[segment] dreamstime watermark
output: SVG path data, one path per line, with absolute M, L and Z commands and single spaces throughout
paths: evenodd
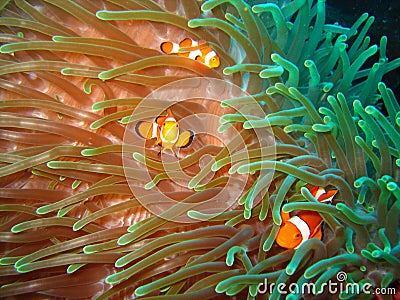
M 263 282 L 258 284 L 257 290 L 259 294 L 272 293 L 275 288 L 277 292 L 284 295 L 289 294 L 317 295 L 324 294 L 332 294 L 330 295 L 341 294 L 358 295 L 362 294 L 369 295 L 377 294 L 384 295 L 394 295 L 397 289 L 388 287 L 386 288 L 374 288 L 373 285 L 367 282 L 362 284 L 362 285 L 355 282 L 347 282 L 347 276 L 346 272 L 341 271 L 336 274 L 336 281 L 330 280 L 319 285 L 314 282 L 306 282 L 301 284 L 295 283 L 285 284 L 287 283 L 269 283 L 266 277 Z

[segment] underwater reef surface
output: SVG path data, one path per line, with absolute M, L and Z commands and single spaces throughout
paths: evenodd
M 220 0 L 199 1 L 105 0 L 2 0 L 0 4 L 0 63 L 0 228 L 0 297 L 7 299 L 228 299 L 280 299 L 322 298 L 334 299 L 398 299 L 400 271 L 399 219 L 400 215 L 400 108 L 394 92 L 381 81 L 383 76 L 400 66 L 400 59 L 389 60 L 385 52 L 391 42 L 383 35 L 377 45 L 372 44 L 368 32 L 375 18 L 363 13 L 353 25 L 347 27 L 327 22 L 325 0 L 264 1 Z M 158 155 L 160 148 L 154 141 L 140 139 L 134 133 L 137 122 L 161 115 L 168 106 L 185 129 L 194 129 L 193 143 L 176 151 L 177 159 L 171 152 Z M 275 241 L 282 222 L 281 211 L 294 214 L 303 211 L 317 212 L 324 220 L 322 239 L 309 238 L 296 249 L 281 248 Z M 191 58 L 161 53 L 160 44 L 166 41 L 179 42 L 185 38 L 206 41 L 219 57 L 222 65 L 212 69 Z M 308 186 L 316 186 L 338 191 L 331 204 L 317 201 Z M 324 288 L 328 283 L 349 284 L 353 287 L 332 293 Z M 300 287 L 313 282 L 314 289 L 280 290 L 295 283 Z M 259 286 L 266 281 L 275 284 L 264 290 Z M 384 290 L 392 295 L 377 295 Z

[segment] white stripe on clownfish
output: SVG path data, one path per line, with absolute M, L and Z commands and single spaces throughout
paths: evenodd
M 173 47 L 172 48 L 171 53 L 178 53 L 180 48 L 180 47 L 178 43 L 172 43 Z
M 155 138 L 157 137 L 157 133 L 158 129 L 159 128 L 157 123 L 152 123 L 152 133 L 151 138 Z
M 214 51 L 209 51 L 211 52 L 207 53 L 204 60 L 205 60 L 205 64 L 207 65 L 210 65 L 210 60 L 217 55 L 216 54 Z
M 188 58 L 195 60 L 196 58 L 200 56 L 201 57 L 203 55 L 201 50 L 197 49 L 199 50 L 190 51 L 189 54 Z
M 293 249 L 297 249 L 303 243 L 307 240 L 308 240 L 311 234 L 310 229 L 308 225 L 304 220 L 297 216 L 293 216 L 286 222 L 289 222 L 296 226 L 296 228 L 300 231 L 302 238 L 302 240 L 300 244 Z

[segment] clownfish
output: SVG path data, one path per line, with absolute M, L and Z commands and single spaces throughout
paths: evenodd
M 194 137 L 194 133 L 190 130 L 184 131 L 181 134 L 179 130 L 179 125 L 177 121 L 169 108 L 166 116 L 160 116 L 156 118 L 154 122 L 140 121 L 136 124 L 135 129 L 136 133 L 141 137 L 145 139 L 150 139 L 157 138 L 156 143 L 163 148 L 158 154 L 159 155 L 166 150 L 170 150 L 176 157 L 173 147 L 184 148 L 189 146 L 192 142 Z
M 217 54 L 208 46 L 207 42 L 203 41 L 196 41 L 189 38 L 186 38 L 179 43 L 176 43 L 168 41 L 161 43 L 160 47 L 162 52 L 169 54 L 176 54 L 179 56 L 187 57 L 194 60 L 200 62 L 210 68 L 217 68 L 220 64 L 220 60 Z M 180 51 L 183 48 L 194 48 L 193 50 L 184 52 Z
M 281 211 L 282 220 L 282 224 L 277 234 L 276 241 L 279 246 L 289 249 L 296 249 L 304 242 L 310 238 L 322 239 L 322 231 L 321 227 L 323 219 L 318 212 L 305 210 L 299 212 L 294 216 L 291 217 L 288 213 Z M 321 187 L 314 187 L 310 189 L 311 194 L 320 202 L 331 202 L 333 197 L 337 192 L 337 190 L 325 191 L 325 189 Z

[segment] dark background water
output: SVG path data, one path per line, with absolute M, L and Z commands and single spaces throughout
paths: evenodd
M 400 57 L 400 0 L 326 0 L 326 23 L 332 24 L 336 22 L 345 27 L 351 27 L 354 23 L 362 14 L 366 12 L 371 16 L 375 16 L 375 21 L 368 32 L 371 39 L 370 45 L 379 45 L 380 38 L 384 35 L 388 36 L 387 56 L 390 61 Z M 399 102 L 400 100 L 400 67 L 387 74 L 383 77 L 383 81 L 394 91 Z M 368 65 L 362 66 L 365 68 L 372 66 L 373 63 L 377 62 L 377 55 L 368 61 Z M 252 5 L 266 2 L 264 0 L 245 0 Z M 352 43 L 351 39 L 348 43 Z
M 386 35 L 388 38 L 387 55 L 390 61 L 396 58 L 400 58 L 400 0 L 342 0 L 326 0 L 327 10 L 327 19 L 328 23 L 338 22 L 343 25 L 349 27 L 358 19 L 360 15 L 366 12 L 375 17 L 375 21 L 368 33 L 371 38 L 371 44 L 375 44 L 379 45 L 379 41 L 382 35 Z M 384 76 L 383 80 L 387 85 L 389 87 L 393 89 L 399 101 L 400 101 L 400 69 L 397 69 Z M 370 63 L 376 62 L 375 58 Z

